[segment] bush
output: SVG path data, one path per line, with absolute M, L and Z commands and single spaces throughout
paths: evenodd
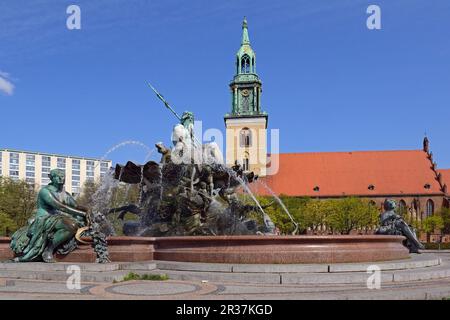
M 122 279 L 122 283 L 124 281 L 141 280 L 160 281 L 168 280 L 170 278 L 165 274 L 146 274 L 140 275 L 136 273 L 130 272 Z

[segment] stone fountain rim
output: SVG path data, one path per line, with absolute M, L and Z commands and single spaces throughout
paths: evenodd
M 254 241 L 277 240 L 286 240 L 297 241 L 302 240 L 306 241 L 313 240 L 346 241 L 353 240 L 362 241 L 360 240 L 373 241 L 403 241 L 406 237 L 399 235 L 219 235 L 215 236 L 179 236 L 157 237 L 118 236 L 111 236 L 106 239 L 113 242 L 120 241 L 137 242 L 160 241 L 200 241 L 223 240 L 250 240 Z M 0 243 L 9 242 L 11 241 L 11 237 L 0 237 Z M 88 240 L 90 238 L 83 238 L 84 240 Z

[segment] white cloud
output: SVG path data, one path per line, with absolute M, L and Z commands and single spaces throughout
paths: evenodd
M 7 95 L 12 95 L 14 91 L 15 87 L 13 83 L 11 82 L 9 74 L 5 72 L 0 71 L 0 92 L 2 92 Z

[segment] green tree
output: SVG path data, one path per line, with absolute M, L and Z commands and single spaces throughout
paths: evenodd
M 307 203 L 305 210 L 305 216 L 306 226 L 314 232 L 318 230 L 319 226 L 327 224 L 328 218 L 333 212 L 335 209 L 335 205 L 337 202 L 337 200 L 319 200 L 315 199 Z
M 14 222 L 16 227 L 13 231 L 25 225 L 32 214 L 36 207 L 36 202 L 37 194 L 34 186 L 29 185 L 25 181 L 21 180 L 16 181 L 9 178 L 0 177 L 0 212 L 4 213 Z
M 17 226 L 15 222 L 5 213 L 4 212 L 0 212 L 0 236 L 9 236 L 11 235 L 13 231 L 17 230 Z
M 444 227 L 444 221 L 442 217 L 442 216 L 436 214 L 425 218 L 422 222 L 422 231 L 427 233 L 427 241 L 429 241 L 429 235 L 437 230 L 442 231 Z
M 444 224 L 442 230 L 443 233 L 446 234 L 450 234 L 450 208 L 443 207 L 438 213 L 437 211 L 437 215 L 439 215 L 442 217 L 443 223 Z
M 379 213 L 376 207 L 370 204 L 367 200 L 352 197 L 336 200 L 327 200 L 335 202 L 330 207 L 330 213 L 327 217 L 326 220 L 327 225 L 335 232 L 342 234 L 348 234 L 353 230 L 360 228 L 366 228 L 377 224 Z
M 265 209 L 265 211 L 270 217 L 274 223 L 277 228 L 279 229 L 281 234 L 290 234 L 294 231 L 295 227 L 288 215 L 282 206 L 275 198 L 269 196 L 267 197 L 257 197 L 261 205 L 265 206 L 271 204 L 270 206 Z M 299 226 L 298 233 L 305 233 L 307 228 L 307 223 L 306 219 L 305 210 L 306 205 L 310 200 L 307 198 L 290 197 L 281 195 L 280 199 L 294 220 Z
M 349 234 L 353 230 L 359 228 L 368 228 L 378 224 L 379 214 L 379 210 L 365 199 L 355 198 L 351 198 L 324 200 L 283 196 L 279 196 L 294 219 L 299 225 L 299 232 L 304 234 L 309 227 L 315 233 L 321 225 L 325 225 L 329 227 L 333 233 Z M 265 210 L 282 234 L 290 234 L 293 230 L 293 225 L 287 214 L 277 202 L 274 202 L 272 206 L 266 208 Z M 258 197 L 258 201 L 264 206 L 274 201 L 272 197 Z

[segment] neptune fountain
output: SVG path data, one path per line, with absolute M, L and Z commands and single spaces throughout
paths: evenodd
M 50 172 L 51 183 L 43 188 L 38 195 L 37 210 L 27 225 L 17 231 L 11 239 L 0 239 L 0 258 L 8 257 L 13 262 L 43 261 L 48 262 L 60 261 L 91 262 L 164 260 L 225 263 L 329 263 L 394 260 L 409 258 L 409 251 L 402 244 L 406 236 L 408 248 L 414 253 L 422 247 L 413 233 L 397 216 L 390 213 L 382 215 L 382 225 L 378 231 L 380 235 L 362 236 L 295 236 L 298 226 L 285 208 L 294 228 L 293 236 L 276 236 L 276 227 L 248 186 L 259 178 L 252 172 L 246 171 L 236 162 L 231 168 L 224 165 L 222 154 L 215 143 L 201 144 L 194 135 L 194 114 L 187 111 L 180 116 L 175 112 L 159 93 L 154 90 L 165 105 L 179 120 L 172 130 L 172 146 L 168 147 L 161 142 L 154 144 L 161 156 L 160 161 L 149 161 L 144 164 L 137 164 L 130 161 L 123 165 L 118 164 L 105 178 L 100 187 L 94 195 L 95 203 L 91 208 L 80 207 L 64 189 L 65 176 L 63 171 L 55 169 Z M 122 184 L 139 186 L 139 200 L 135 203 L 125 203 L 117 208 L 110 208 L 111 187 Z M 108 217 L 115 213 L 123 222 L 122 230 L 125 237 L 115 237 Z M 127 213 L 135 214 L 138 219 L 124 221 Z M 4 248 L 5 241 L 10 241 L 10 250 Z M 244 193 L 252 202 L 244 201 Z
M 273 234 L 275 229 L 274 225 L 254 196 L 254 204 L 243 203 L 240 199 L 237 188 L 242 188 L 247 192 L 251 192 L 247 185 L 258 178 L 253 172 L 244 172 L 238 163 L 231 168 L 224 166 L 221 152 L 215 143 L 201 145 L 195 138 L 193 130 L 194 115 L 186 110 L 180 118 L 180 123 L 173 128 L 172 137 L 173 147 L 169 148 L 160 143 L 156 143 L 156 147 L 161 156 L 160 162 L 150 161 L 140 166 L 130 161 L 125 165 L 117 165 L 114 174 L 114 178 L 121 182 L 139 185 L 139 203 L 112 209 L 108 213 L 119 213 L 119 217 L 123 218 L 126 212 L 131 212 L 139 216 L 139 221 L 124 222 L 123 231 L 128 236 L 227 235 L 262 234 Z M 262 220 L 262 224 L 257 223 Z

